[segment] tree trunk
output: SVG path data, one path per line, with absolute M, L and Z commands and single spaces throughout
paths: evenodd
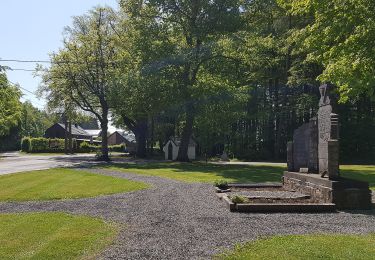
M 102 153 L 98 160 L 105 161 L 109 161 L 108 148 L 108 140 L 107 136 L 108 130 L 108 109 L 104 108 L 103 109 L 102 116 L 102 120 L 100 121 L 101 127 L 101 135 L 102 139 L 101 152 Z
M 136 156 L 140 158 L 144 158 L 147 156 L 146 145 L 147 134 L 148 128 L 147 121 L 143 120 L 142 121 L 138 121 L 134 130 L 134 132 L 137 144 Z
M 140 158 L 145 158 L 147 155 L 146 147 L 146 143 L 148 128 L 147 119 L 142 119 L 135 121 L 126 116 L 122 116 L 124 124 L 134 133 L 136 140 L 137 144 L 135 145 L 137 146 L 136 151 L 136 156 Z
M 188 157 L 188 148 L 193 129 L 194 117 L 194 111 L 192 105 L 189 105 L 186 114 L 186 121 L 185 125 L 183 129 L 181 141 L 178 153 L 177 160 L 177 161 L 184 162 L 188 162 L 190 161 Z

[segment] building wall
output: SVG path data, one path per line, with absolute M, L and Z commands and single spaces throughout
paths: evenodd
M 165 160 L 168 160 L 168 149 L 170 142 L 172 145 L 173 150 L 172 153 L 172 160 L 176 160 L 178 155 L 179 147 L 180 146 L 176 146 L 173 141 L 168 141 L 164 147 L 163 146 L 163 150 L 165 154 Z M 189 146 L 188 149 L 188 158 L 191 160 L 195 160 L 196 158 L 196 151 L 195 146 Z
M 124 141 L 121 135 L 116 132 L 114 133 L 108 137 L 108 145 L 117 145 L 123 143 L 124 143 Z

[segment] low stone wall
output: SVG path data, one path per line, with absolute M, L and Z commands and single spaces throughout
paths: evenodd
M 297 191 L 311 196 L 314 201 L 322 203 L 332 203 L 336 204 L 337 209 L 370 209 L 372 205 L 371 200 L 371 191 L 369 188 L 368 183 L 342 178 L 335 180 L 330 180 L 327 178 L 322 178 L 317 174 L 306 174 L 291 172 L 284 172 L 283 179 L 283 185 L 285 189 Z

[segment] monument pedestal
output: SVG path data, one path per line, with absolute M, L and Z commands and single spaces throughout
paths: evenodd
M 372 198 L 371 191 L 367 182 L 348 179 L 340 177 L 334 180 L 330 180 L 327 178 L 323 178 L 318 174 L 306 174 L 294 172 L 284 172 L 283 179 L 283 187 L 288 190 L 297 191 L 311 196 L 316 202 L 327 203 L 334 203 L 337 209 L 371 209 L 372 205 Z

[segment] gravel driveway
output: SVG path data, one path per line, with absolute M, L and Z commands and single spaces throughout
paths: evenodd
M 315 214 L 258 214 L 230 213 L 218 199 L 214 193 L 211 184 L 190 184 L 161 178 L 115 172 L 106 170 L 95 170 L 90 171 L 102 174 L 121 177 L 152 184 L 154 188 L 134 192 L 86 199 L 59 201 L 13 203 L 0 203 L 0 212 L 55 211 L 63 211 L 78 214 L 90 215 L 125 224 L 114 244 L 105 250 L 101 255 L 101 259 L 208 259 L 213 255 L 232 247 L 235 243 L 248 241 L 264 236 L 279 234 L 301 234 L 319 232 L 329 233 L 333 232 L 346 233 L 364 233 L 375 232 L 375 210 L 370 211 Z

